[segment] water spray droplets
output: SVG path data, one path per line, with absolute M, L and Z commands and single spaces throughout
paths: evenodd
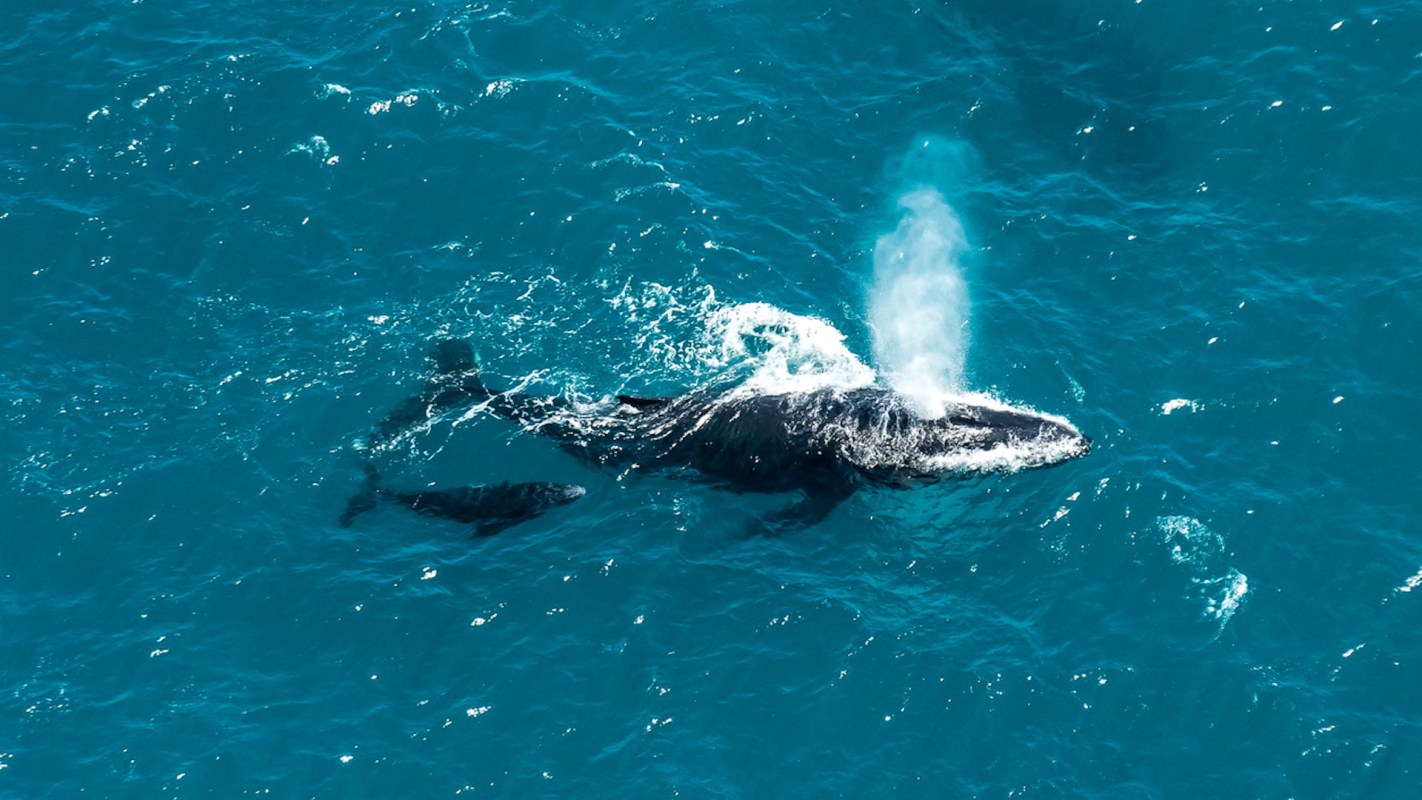
M 969 299 L 960 261 L 969 248 L 960 220 L 936 188 L 919 188 L 902 195 L 898 204 L 904 213 L 895 230 L 879 238 L 874 249 L 874 280 L 870 291 L 869 310 L 876 360 L 892 387 L 911 400 L 921 415 L 933 418 L 944 414 L 944 399 L 961 390 L 968 335 Z

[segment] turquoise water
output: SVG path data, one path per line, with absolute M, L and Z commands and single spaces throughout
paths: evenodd
M 0 6 L 0 456 L 0 794 L 9 797 L 790 797 L 1403 798 L 1422 790 L 1422 491 L 1417 488 L 1422 335 L 1422 3 L 866 3 L 428 2 L 389 4 L 82 2 L 65 7 L 14 0 Z M 506 421 L 451 413 L 378 456 L 388 479 L 410 487 L 553 479 L 588 487 L 577 503 L 483 541 L 458 525 L 385 506 L 342 530 L 338 514 L 362 478 L 353 444 L 423 381 L 424 353 L 439 336 L 470 338 L 490 384 L 591 399 L 755 380 L 887 375 L 904 351 L 934 354 L 945 384 L 1065 416 L 1096 441 L 1090 456 L 1050 469 L 981 476 L 908 491 L 863 490 L 815 526 L 776 539 L 745 534 L 783 498 L 734 494 L 671 476 L 591 470 Z M 962 254 L 928 256 L 945 282 L 887 303 L 875 245 L 901 229 L 900 198 L 927 185 L 947 203 L 931 232 L 964 237 Z M 885 347 L 885 322 L 937 309 L 906 336 Z

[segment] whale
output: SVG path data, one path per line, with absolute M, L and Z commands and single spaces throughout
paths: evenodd
M 1089 454 L 1092 441 L 1064 418 L 974 395 L 946 399 L 941 414 L 925 415 L 912 400 L 888 387 L 866 386 L 775 393 L 743 386 L 720 390 L 702 389 L 671 397 L 617 395 L 594 403 L 579 403 L 561 396 L 530 396 L 514 390 L 491 390 L 482 380 L 469 342 L 442 338 L 428 356 L 430 375 L 422 391 L 397 406 L 373 431 L 366 446 L 375 447 L 456 409 L 475 407 L 549 438 L 585 464 L 628 471 L 642 470 L 681 476 L 737 492 L 796 493 L 800 500 L 765 521 L 773 531 L 816 523 L 857 490 L 871 486 L 905 488 L 972 475 L 1052 466 Z
M 520 523 L 533 519 L 551 509 L 571 503 L 585 494 L 585 489 L 577 485 L 546 482 L 504 483 L 487 486 L 465 486 L 443 489 L 409 490 L 392 489 L 382 484 L 374 466 L 367 462 L 363 465 L 367 478 L 361 490 L 352 496 L 340 518 L 341 527 L 350 527 L 358 515 L 376 507 L 380 499 L 388 500 L 421 514 L 473 525 L 475 537 L 488 537 Z

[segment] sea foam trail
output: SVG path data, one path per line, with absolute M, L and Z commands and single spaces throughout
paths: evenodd
M 967 341 L 969 297 L 959 261 L 968 248 L 961 222 L 940 193 L 933 188 L 918 188 L 903 195 L 898 202 L 904 214 L 895 230 L 880 237 L 875 245 L 873 283 L 869 293 L 868 309 L 877 366 L 893 388 L 911 400 L 923 415 L 936 418 L 944 413 L 943 399 L 961 391 Z

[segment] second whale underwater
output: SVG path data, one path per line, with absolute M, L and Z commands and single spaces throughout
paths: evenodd
M 773 394 L 745 390 L 699 391 L 668 399 L 621 395 L 604 403 L 580 406 L 560 397 L 530 397 L 488 389 L 479 376 L 471 346 L 461 339 L 438 340 L 429 357 L 431 375 L 422 392 L 401 403 L 379 424 L 368 443 L 374 447 L 451 410 L 481 404 L 491 412 L 551 439 L 589 465 L 674 471 L 737 492 L 800 493 L 804 498 L 764 521 L 771 531 L 815 524 L 859 488 L 874 485 L 901 488 L 980 473 L 1050 466 L 1090 453 L 1091 440 L 1062 418 L 979 398 L 948 400 L 941 416 L 925 417 L 903 396 L 887 388 L 868 387 Z M 366 484 L 349 502 L 340 522 L 345 526 L 383 497 L 424 513 L 474 525 L 478 535 L 490 535 L 579 498 L 582 487 L 539 482 L 408 492 L 383 487 L 373 466 L 366 463 Z

